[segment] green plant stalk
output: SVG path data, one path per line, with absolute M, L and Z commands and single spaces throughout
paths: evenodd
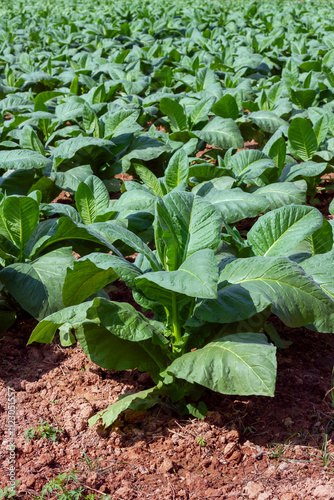
M 192 317 L 195 304 L 195 300 L 197 300 L 193 297 L 191 300 L 190 306 L 189 309 L 188 319 L 190 319 Z
M 176 293 L 172 292 L 172 321 L 173 331 L 175 343 L 180 343 L 182 339 L 181 327 L 178 321 L 177 297 Z
M 310 197 L 310 202 L 312 205 L 314 201 L 317 194 L 317 187 L 319 184 L 321 180 L 321 179 L 320 175 L 319 177 L 311 178 L 309 179 L 308 184 L 308 189 Z
M 44 135 L 45 140 L 47 141 L 49 139 L 48 126 L 45 119 L 42 119 L 41 121 L 41 125 L 42 131 Z

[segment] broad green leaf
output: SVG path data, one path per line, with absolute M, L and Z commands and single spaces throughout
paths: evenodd
M 328 119 L 327 115 L 322 115 L 314 124 L 314 131 L 317 138 L 318 145 L 322 144 L 326 139 L 329 127 L 328 126 Z
M 201 91 L 207 89 L 208 89 L 214 85 L 217 81 L 217 76 L 216 76 L 214 71 L 207 67 L 204 67 L 199 70 L 196 74 L 196 89 L 197 91 Z
M 147 258 L 151 265 L 153 270 L 157 271 L 161 269 L 160 265 L 151 249 L 134 233 L 121 226 L 111 222 L 105 223 L 95 223 L 90 225 L 87 230 L 93 237 L 100 238 L 101 242 L 105 242 L 112 246 L 112 242 L 119 240 L 126 244 L 136 252 L 142 253 Z M 117 254 L 117 250 L 114 248 L 113 252 Z
M 162 187 L 161 189 L 160 183 L 156 176 L 147 168 L 141 165 L 135 163 L 134 167 L 136 171 L 136 173 L 148 189 L 155 195 L 159 196 L 163 196 Z
M 181 315 L 181 311 L 185 306 L 190 304 L 193 299 L 187 295 L 179 293 L 168 288 L 160 286 L 160 284 L 152 280 L 147 280 L 143 279 L 143 281 L 138 281 L 137 288 L 133 292 L 133 296 L 137 303 L 141 305 L 143 308 L 152 310 L 160 317 L 165 318 L 166 314 L 166 308 L 169 312 L 169 319 L 172 315 L 176 310 L 178 315 Z M 159 275 L 156 279 L 159 280 Z
M 119 136 L 123 134 L 127 134 L 136 132 L 142 128 L 137 122 L 140 112 L 137 110 L 127 110 L 123 109 L 114 113 L 109 113 L 105 118 L 105 125 L 104 138 L 108 139 Z
M 321 174 L 327 167 L 327 163 L 319 163 L 312 161 L 307 161 L 297 164 L 291 164 L 285 167 L 282 172 L 280 179 L 281 182 L 293 181 L 295 179 L 299 177 L 315 177 Z
M 78 240 L 90 241 L 98 244 L 98 246 L 103 245 L 117 255 L 121 255 L 111 242 L 101 234 L 98 229 L 94 230 L 93 226 L 98 223 L 92 224 L 88 226 L 78 223 L 76 223 L 67 217 L 62 217 L 58 219 L 50 219 L 39 224 L 29 239 L 25 248 L 25 255 L 31 259 L 34 258 L 48 247 L 61 241 Z M 108 224 L 104 223 L 105 227 Z
M 334 252 L 332 251 L 327 253 L 313 256 L 305 260 L 299 264 L 314 280 L 322 289 L 325 292 L 334 300 Z
M 81 150 L 88 148 L 95 148 L 100 149 L 106 152 L 106 154 L 109 154 L 109 150 L 114 144 L 113 142 L 99 138 L 91 137 L 78 136 L 64 141 L 57 147 L 52 151 L 52 157 L 63 160 L 72 158 Z
M 247 182 L 247 180 L 255 179 L 261 175 L 265 170 L 269 169 L 276 168 L 275 163 L 268 157 L 260 151 L 256 150 L 243 150 L 229 158 L 228 163 L 228 168 L 232 170 L 234 177 L 238 180 Z
M 239 188 L 235 188 L 225 191 L 212 188 L 204 197 L 204 199 L 208 200 L 221 214 L 225 222 L 230 223 L 234 223 L 245 218 L 255 217 L 262 213 L 266 212 L 270 207 L 269 202 L 265 196 L 246 193 Z
M 305 119 L 301 118 L 294 118 L 291 123 L 289 127 L 288 134 L 289 141 L 293 149 L 300 159 L 304 161 L 310 160 L 315 153 L 316 153 L 318 149 L 318 145 L 317 138 L 311 126 Z
M 51 342 L 56 330 L 62 325 L 67 325 L 72 328 L 76 329 L 86 323 L 91 324 L 100 325 L 114 335 L 122 340 L 136 343 L 142 341 L 155 339 L 155 345 L 162 346 L 169 342 L 160 334 L 161 324 L 155 321 L 151 321 L 142 314 L 134 309 L 134 307 L 127 303 L 112 302 L 104 298 L 94 298 L 93 300 L 77 305 L 68 307 L 50 315 L 42 320 L 32 333 L 28 343 L 35 341 Z M 104 342 L 103 337 L 99 341 Z M 117 356 L 117 350 L 114 355 Z
M 226 324 L 227 326 L 225 329 L 228 334 L 228 325 L 236 323 L 239 329 L 239 323 L 248 320 L 251 322 L 251 318 L 266 310 L 271 304 L 271 300 L 260 292 L 253 291 L 252 293 L 240 286 L 228 286 L 224 283 L 218 286 L 218 295 L 216 300 L 204 300 L 197 303 L 194 313 L 195 317 L 205 322 L 213 323 Z M 241 332 L 238 328 L 236 332 Z M 252 323 L 250 326 L 255 327 Z
M 0 273 L 0 279 L 8 291 L 20 305 L 27 312 L 37 319 L 40 320 L 65 306 L 62 301 L 62 289 L 66 273 L 67 267 L 71 265 L 74 259 L 71 248 L 63 248 L 54 251 L 42 256 L 30 263 L 16 263 L 6 267 Z
M 135 138 L 133 142 L 129 146 L 126 150 L 126 154 L 122 158 L 122 162 L 124 162 L 127 166 L 129 161 L 133 159 L 147 161 L 152 160 L 157 158 L 164 153 L 170 151 L 171 148 L 162 142 L 155 139 L 146 135 L 142 135 Z
M 172 131 L 179 131 L 186 130 L 187 126 L 187 121 L 185 113 L 183 107 L 175 100 L 167 97 L 163 97 L 160 102 L 160 108 L 161 112 L 169 118 L 171 125 Z
M 321 72 L 322 62 L 321 60 L 309 60 L 300 64 L 299 67 L 304 71 L 308 71 Z
M 281 207 L 266 214 L 259 218 L 249 231 L 247 236 L 247 240 L 252 246 L 254 253 L 257 255 L 272 257 L 288 255 L 295 245 L 313 233 L 322 226 L 322 214 L 314 207 L 290 205 Z
M 232 119 L 228 118 L 226 119 L 216 116 L 209 121 L 201 130 L 193 130 L 193 134 L 202 140 L 209 144 L 222 149 L 227 149 L 231 147 L 236 149 L 243 148 L 244 144 L 243 138 L 236 123 Z
M 3 226 L 0 230 L 0 258 L 5 260 L 7 264 L 9 264 L 16 260 L 17 256 L 18 258 L 20 254 L 20 249 L 9 239 L 9 235 L 7 232 L 6 227 L 4 230 Z M 7 234 L 7 237 L 4 235 Z
M 22 252 L 28 240 L 37 226 L 39 219 L 39 207 L 36 201 L 29 197 L 24 197 L 12 196 L 5 199 L 2 210 L 2 214 L 5 221 L 8 236 L 11 240 Z
M 57 214 L 67 216 L 75 222 L 84 223 L 81 217 L 75 208 L 71 205 L 66 204 L 62 203 L 41 203 L 39 207 L 40 210 L 45 216 L 50 217 Z
M 6 172 L 0 179 L 0 186 L 1 190 L 7 194 L 8 196 L 13 195 L 27 195 L 30 188 L 34 182 L 34 170 L 33 169 L 29 170 L 15 170 L 10 172 Z
M 215 250 L 218 246 L 220 241 L 220 234 L 222 222 L 220 216 L 212 205 L 203 199 L 190 193 L 173 191 L 161 199 L 157 200 L 156 205 L 156 214 L 154 223 L 155 239 L 159 256 L 166 270 L 173 271 L 177 270 L 184 261 L 188 257 L 199 250 L 206 249 L 211 249 Z
M 294 248 L 290 252 L 290 258 L 295 261 L 299 262 L 313 255 L 321 254 L 325 254 L 333 249 L 333 245 L 334 241 L 333 236 L 333 228 L 332 224 L 323 217 L 323 221 L 322 226 L 301 242 L 297 243 Z
M 50 160 L 36 151 L 33 151 L 29 149 L 18 150 L 0 151 L 0 169 L 7 170 L 12 170 L 43 169 L 50 164 Z
M 154 214 L 156 197 L 147 187 L 135 182 L 129 181 L 126 184 L 127 191 L 123 193 L 121 197 L 113 204 L 113 209 L 122 213 L 123 214 L 129 214 L 137 212 L 146 212 Z
M 223 118 L 230 118 L 236 120 L 239 115 L 239 111 L 238 106 L 234 97 L 230 94 L 226 94 L 215 103 L 212 109 L 213 113 Z
M 136 310 L 132 305 L 124 302 L 114 302 L 101 298 L 97 310 L 98 317 L 102 325 L 114 335 L 122 339 L 137 343 L 143 341 L 150 340 L 159 347 L 168 345 L 168 341 L 161 333 L 164 329 L 163 325 L 156 321 L 150 320 L 141 313 Z M 160 352 L 161 360 L 157 359 L 157 364 L 163 363 L 163 354 Z M 154 351 L 153 345 L 151 349 L 153 355 Z
M 259 395 L 274 396 L 276 376 L 276 349 L 273 345 L 268 343 L 264 335 L 255 333 L 242 333 L 240 334 L 227 335 L 207 344 L 205 347 L 186 354 L 177 359 L 168 367 L 167 372 L 178 378 L 184 379 L 191 383 L 196 383 L 215 391 L 225 394 L 252 395 Z
M 147 409 L 158 403 L 154 396 L 159 395 L 161 391 L 156 385 L 155 387 L 132 394 L 128 394 L 106 409 L 101 411 L 89 419 L 89 423 L 90 427 L 101 421 L 106 428 L 112 425 L 120 414 L 127 409 L 131 409 L 135 410 L 140 409 Z
M 281 170 L 283 167 L 285 162 L 286 154 L 286 146 L 285 141 L 283 137 L 280 137 L 274 142 L 270 148 L 268 155 L 274 162 L 277 167 Z
M 324 216 L 323 218 L 323 222 L 322 226 L 313 233 L 308 239 L 311 243 L 312 247 L 312 255 L 320 254 L 324 254 L 332 250 L 334 241 L 333 236 L 333 227 Z
M 212 106 L 215 101 L 215 97 L 211 97 L 213 98 L 205 99 L 205 98 L 200 100 L 197 104 L 195 104 L 191 110 L 190 118 L 192 125 L 193 126 L 202 121 L 207 120 L 208 115 L 211 110 Z
M 284 140 L 283 131 L 285 127 L 280 127 L 270 138 L 266 143 L 262 149 L 262 152 L 269 156 L 269 152 L 274 143 L 278 140 L 278 139 L 283 138 Z M 286 129 L 287 131 L 287 126 Z
M 85 130 L 87 134 L 89 134 L 93 133 L 94 138 L 95 137 L 99 137 L 103 135 L 101 125 L 99 121 L 96 112 L 92 108 L 87 102 L 84 104 L 83 111 L 83 125 Z
M 225 183 L 225 189 L 227 189 L 234 184 L 234 179 L 231 177 L 221 177 L 226 171 L 222 168 L 210 163 L 197 163 L 199 164 L 194 164 L 189 167 L 189 174 L 190 184 L 193 184 L 194 182 L 198 182 L 202 184 L 205 182 L 213 181 L 213 183 L 218 183 L 222 185 Z M 197 191 L 199 188 L 197 183 L 191 192 L 195 193 L 194 189 Z
M 288 205 L 292 204 L 299 205 L 306 203 L 306 187 L 304 191 L 292 182 L 281 182 L 279 183 L 273 183 L 263 187 L 256 189 L 255 193 L 258 195 L 262 195 L 266 197 L 270 204 L 270 209 L 273 210 L 282 206 Z
M 62 325 L 67 325 L 69 329 L 88 321 L 88 315 L 90 320 L 97 319 L 96 309 L 101 304 L 101 299 L 95 297 L 92 301 L 69 307 L 63 308 L 40 321 L 31 334 L 28 341 L 28 345 L 35 342 L 51 343 L 57 331 Z
M 299 265 L 286 258 L 253 257 L 246 259 L 237 259 L 226 265 L 219 278 L 218 297 L 222 302 L 226 293 L 231 296 L 232 292 L 237 299 L 239 289 L 245 289 L 258 303 L 260 294 L 273 305 L 273 311 L 287 326 L 298 327 L 314 323 L 319 332 L 329 333 L 333 331 L 334 326 L 333 322 L 334 304 L 315 282 L 303 270 Z M 234 314 L 239 310 L 241 314 L 243 309 L 242 302 L 236 301 Z
M 35 102 L 34 111 L 47 111 L 47 107 L 46 107 L 45 103 L 59 96 L 63 96 L 63 92 L 53 91 L 45 91 L 38 94 L 37 94 L 35 98 Z
M 38 137 L 38 136 L 31 126 L 25 126 L 22 131 L 20 137 L 20 147 L 23 149 L 29 149 L 35 151 L 43 156 L 45 156 L 45 150 L 42 143 Z
M 150 272 L 136 278 L 136 283 L 141 290 L 151 298 L 154 298 L 155 291 L 150 293 L 150 283 L 153 283 L 164 289 L 186 295 L 189 297 L 210 298 L 217 298 L 218 269 L 213 250 L 199 250 L 188 257 L 176 271 L 170 271 Z
M 70 192 L 76 192 L 77 188 L 80 183 L 85 181 L 87 177 L 93 174 L 93 172 L 90 165 L 82 165 L 84 166 L 75 167 L 65 172 L 51 172 L 50 177 L 54 181 L 56 185 L 63 190 Z
M 248 117 L 261 129 L 265 132 L 271 133 L 272 134 L 276 132 L 281 126 L 287 126 L 288 124 L 283 119 L 278 116 L 272 111 L 256 111 L 251 113 Z
M 135 287 L 135 278 L 143 273 L 133 264 L 119 257 L 110 254 L 92 253 L 74 262 L 72 266 L 68 268 L 62 293 L 64 304 L 66 307 L 81 303 L 89 297 L 119 277 L 129 285 L 127 286 Z
M 291 99 L 293 103 L 297 105 L 300 109 L 307 109 L 312 106 L 313 103 L 316 96 L 316 90 L 314 89 L 302 89 L 295 87 L 291 87 L 290 92 Z
M 159 366 L 150 355 L 150 349 L 152 341 L 150 336 L 145 339 L 139 340 L 140 335 L 133 341 L 124 338 L 133 330 L 143 325 L 139 318 L 139 313 L 129 311 L 126 303 L 120 304 L 110 302 L 109 315 L 111 325 L 110 330 L 92 322 L 85 322 L 75 327 L 76 337 L 86 355 L 96 364 L 106 369 L 124 370 L 137 368 L 140 371 L 149 371 L 154 377 L 159 371 Z M 117 307 L 111 308 L 112 304 L 117 304 Z M 161 362 L 165 359 L 161 354 Z
M 210 191 L 214 188 L 218 190 L 227 190 L 232 188 L 236 181 L 231 177 L 225 176 L 224 177 L 214 178 L 209 181 L 202 182 L 198 184 L 192 189 L 192 193 L 197 195 L 203 197 Z M 199 171 L 200 170 L 201 166 L 198 166 Z M 192 170 L 190 167 L 190 171 Z
M 171 191 L 182 183 L 187 181 L 189 174 L 189 160 L 187 155 L 184 150 L 180 149 L 170 158 L 167 168 L 165 171 L 165 182 L 169 193 Z
M 98 214 L 103 213 L 109 206 L 109 202 L 110 200 L 108 191 L 103 182 L 97 176 L 89 176 L 84 182 L 80 183 L 77 189 L 75 199 L 77 208 L 85 224 L 89 224 L 95 221 Z
M 72 122 L 76 122 L 80 118 L 82 117 L 83 107 L 85 102 L 82 98 L 72 96 L 67 101 L 56 106 L 55 111 L 59 123 L 64 123 L 68 121 Z

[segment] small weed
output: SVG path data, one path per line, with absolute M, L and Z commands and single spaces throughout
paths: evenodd
M 326 467 L 327 467 L 332 458 L 330 454 L 327 450 L 328 438 L 328 437 L 327 433 L 325 433 L 323 442 L 321 450 L 322 452 L 322 456 L 323 466 Z
M 79 483 L 78 476 L 81 472 L 75 469 L 59 475 L 55 478 L 44 485 L 41 496 L 34 497 L 34 500 L 44 500 L 46 495 L 48 499 L 51 494 L 54 500 L 114 500 L 110 497 L 102 493 L 99 495 L 92 493 L 84 494 L 85 488 L 81 485 L 75 488 L 70 489 L 70 482 Z
M 68 490 L 68 486 L 70 482 L 78 483 L 78 471 L 74 469 L 70 471 L 59 475 L 44 485 L 42 489 L 42 495 L 36 498 L 35 500 L 43 500 L 46 494 L 54 494 L 54 498 L 58 500 L 78 500 L 82 497 L 82 493 L 84 490 L 81 486 L 75 489 Z
M 59 427 L 57 428 L 52 427 L 48 421 L 43 421 L 41 418 L 41 423 L 34 428 L 32 426 L 28 429 L 24 431 L 24 434 L 28 443 L 30 440 L 39 439 L 49 439 L 55 442 L 57 438 L 57 434 L 65 432 Z
M 298 435 L 299 436 L 301 431 L 299 431 L 291 435 L 282 443 L 272 443 L 268 446 L 272 449 L 272 453 L 268 457 L 271 458 L 277 459 L 281 457 L 289 446 L 289 441 L 294 437 Z
M 19 483 L 19 481 L 16 481 L 14 486 L 13 488 L 9 487 L 5 487 L 4 489 L 0 489 L 0 499 L 10 499 L 16 496 L 16 489 Z
M 80 460 L 85 462 L 90 471 L 98 471 L 100 467 L 99 461 L 99 457 L 98 457 L 94 459 L 90 459 L 86 453 L 82 450 L 83 458 Z
M 332 421 L 334 420 L 330 420 L 327 425 L 326 428 L 323 440 L 322 448 L 321 448 L 323 464 L 324 467 L 328 467 L 329 463 L 333 460 L 334 460 L 334 456 L 330 454 L 327 450 L 328 442 L 328 434 L 332 431 L 334 422 Z
M 86 365 L 80 369 L 80 372 L 82 372 L 86 371 L 89 367 L 90 366 Z
M 196 440 L 201 447 L 204 447 L 206 443 L 206 441 L 201 437 L 203 436 L 199 436 L 195 438 L 197 439 Z
M 244 434 L 249 433 L 253 433 L 257 431 L 256 427 L 250 426 L 249 427 L 245 427 L 243 430 L 243 432 Z
M 283 444 L 275 443 L 271 443 L 269 446 L 272 451 L 269 455 L 269 458 L 273 458 L 276 459 L 280 458 L 283 454 L 285 450 L 285 445 Z

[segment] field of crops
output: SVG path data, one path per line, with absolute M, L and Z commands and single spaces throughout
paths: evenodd
M 47 431 L 33 426 L 26 439 L 38 443 L 51 436 L 52 446 L 68 447 L 79 435 L 104 436 L 135 414 L 131 436 L 146 435 L 146 420 L 185 422 L 189 425 L 225 426 L 230 432 L 263 433 L 267 423 L 246 426 L 220 409 L 235 401 L 260 401 L 266 406 L 275 393 L 278 355 L 293 364 L 296 342 L 312 367 L 316 357 L 324 361 L 304 397 L 313 399 L 315 387 L 319 390 L 317 437 L 307 440 L 316 422 L 304 423 L 299 446 L 312 446 L 318 479 L 320 459 L 327 475 L 315 496 L 306 488 L 302 498 L 331 498 L 334 451 L 331 439 L 334 429 L 332 380 L 334 315 L 334 11 L 331 2 L 167 2 L 123 1 L 115 4 L 89 1 L 26 2 L 0 7 L 0 330 L 2 334 L 1 405 L 6 408 L 7 387 L 14 387 L 32 415 L 32 399 L 24 400 L 27 384 L 43 384 L 43 373 L 49 377 L 56 365 L 41 364 L 31 353 L 76 353 L 82 364 L 105 379 L 126 376 L 126 385 L 91 405 L 73 437 L 69 430 Z M 25 468 L 24 456 L 37 456 L 39 447 L 26 448 L 22 432 L 17 438 L 19 498 L 91 499 L 96 498 L 132 499 L 276 498 L 276 487 L 251 480 L 251 472 L 230 488 L 229 451 L 221 451 L 214 470 L 220 474 L 202 486 L 177 482 L 177 452 L 161 472 L 169 489 L 156 494 L 157 484 L 125 486 L 95 470 L 96 480 L 69 491 L 78 476 L 55 456 L 46 463 L 46 477 Z M 297 477 L 295 490 L 280 490 L 286 500 L 299 499 L 300 487 Z M 5 465 L 3 489 L 9 484 L 9 464 L 6 448 L 1 451 Z M 51 420 L 52 411 L 48 405 L 33 423 Z M 58 394 L 56 377 L 40 401 Z M 62 486 L 49 483 L 57 474 L 65 473 Z M 198 434 L 197 447 L 205 449 L 206 440 Z M 299 364 L 297 381 L 307 375 Z M 65 413 L 70 405 L 65 399 L 60 405 Z M 15 493 L 2 489 L 5 499 Z M 5 411 L 1 431 L 5 440 Z M 285 417 L 293 422 L 288 405 Z M 238 468 L 243 456 L 230 466 Z M 27 484 L 27 474 L 37 476 Z M 208 423 L 213 414 L 220 421 Z M 268 435 L 265 447 L 275 439 Z

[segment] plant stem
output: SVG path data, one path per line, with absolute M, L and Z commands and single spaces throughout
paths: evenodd
M 178 320 L 177 298 L 176 292 L 172 292 L 172 321 L 174 337 L 176 343 L 180 342 L 182 340 L 181 329 Z

